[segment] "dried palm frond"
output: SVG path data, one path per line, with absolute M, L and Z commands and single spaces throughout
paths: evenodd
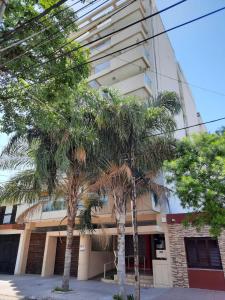
M 84 148 L 82 147 L 80 147 L 76 149 L 74 153 L 75 158 L 78 162 L 85 163 L 86 161 L 86 152 Z

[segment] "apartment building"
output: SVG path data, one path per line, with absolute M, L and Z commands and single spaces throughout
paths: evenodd
M 177 92 L 182 102 L 183 110 L 176 119 L 178 128 L 200 123 L 202 119 L 196 109 L 195 103 L 180 66 L 177 62 L 174 51 L 166 34 L 123 50 L 119 50 L 164 30 L 162 19 L 158 15 L 152 18 L 90 44 L 90 59 L 94 61 L 91 67 L 91 73 L 88 80 L 91 87 L 109 86 L 119 90 L 124 95 L 134 95 L 142 101 L 148 101 L 151 97 L 155 97 L 162 91 L 168 90 Z M 23 224 L 16 224 L 16 218 L 29 206 L 23 205 L 2 207 L 0 211 L 0 273 L 18 274 L 38 274 L 42 276 L 61 275 L 63 271 L 66 235 L 65 204 L 63 199 L 47 204 L 32 216 Z M 154 193 L 150 192 L 138 200 L 138 213 L 140 265 L 140 271 L 145 274 L 145 284 L 163 287 L 175 285 L 172 269 L 173 263 L 170 248 L 168 221 L 165 214 L 169 212 L 168 199 L 158 199 Z M 74 230 L 74 239 L 72 259 L 71 275 L 82 281 L 102 274 L 106 278 L 109 271 L 115 268 L 115 256 L 117 231 L 114 218 L 112 214 L 113 201 L 107 196 L 103 208 L 92 218 L 96 229 L 91 233 L 81 234 L 78 230 Z M 73 35 L 82 44 L 93 41 L 157 11 L 154 1 L 148 0 L 110 0 L 99 8 L 82 19 L 79 23 L 80 30 Z M 132 272 L 133 266 L 132 233 L 130 208 L 128 207 L 126 222 L 126 269 Z M 202 125 L 188 129 L 179 131 L 175 135 L 180 138 L 194 132 L 206 130 Z M 163 177 L 158 179 L 163 183 Z M 187 279 L 184 286 L 188 286 Z M 104 56 L 99 60 L 95 59 Z

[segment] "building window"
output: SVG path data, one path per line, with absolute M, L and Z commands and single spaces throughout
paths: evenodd
M 211 238 L 203 238 L 199 237 L 197 238 L 185 238 L 185 243 L 187 259 L 187 263 L 189 268 L 195 268 L 216 269 L 222 269 L 222 265 L 221 260 L 219 248 L 217 239 Z
M 93 80 L 89 82 L 89 84 L 91 87 L 96 89 L 100 87 L 100 84 L 95 80 Z
M 0 224 L 14 224 L 15 222 L 17 209 L 17 205 L 13 205 L 12 207 L 7 207 L 9 208 L 4 207 L 0 207 Z
M 55 211 L 64 210 L 66 209 L 66 204 L 64 199 L 57 199 L 59 200 L 51 201 L 50 201 L 43 205 L 42 211 L 45 212 Z
M 109 45 L 110 47 L 111 41 L 110 37 L 109 39 L 107 39 L 100 43 L 90 48 L 91 53 L 92 52 L 96 50 L 96 51 L 100 51 L 108 47 Z
M 146 85 L 147 85 L 151 88 L 152 83 L 150 78 L 146 73 L 144 76 L 144 81 Z
M 94 73 L 97 73 L 102 71 L 110 67 L 110 61 L 106 61 L 104 62 L 99 64 L 94 67 Z

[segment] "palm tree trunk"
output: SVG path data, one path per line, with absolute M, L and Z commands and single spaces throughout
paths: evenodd
M 140 285 L 139 266 L 139 254 L 138 235 L 137 216 L 136 197 L 136 187 L 135 178 L 136 177 L 132 176 L 132 188 L 131 203 L 132 221 L 133 233 L 133 237 L 134 257 L 134 262 L 135 282 L 135 300 L 140 300 Z
M 122 298 L 124 300 L 126 299 L 126 286 L 125 288 L 126 280 L 126 275 L 125 256 L 125 211 L 122 215 L 121 213 L 120 216 L 118 218 L 118 247 L 117 245 L 118 251 L 118 255 L 117 272 L 119 288 L 119 294 Z
M 66 247 L 65 252 L 64 271 L 62 282 L 62 289 L 68 291 L 69 289 L 69 282 L 70 276 L 71 262 L 72 252 L 73 236 L 73 232 L 75 224 L 75 216 L 68 216 L 67 231 Z
M 68 185 L 68 189 L 67 210 L 67 236 L 65 253 L 64 268 L 64 272 L 62 282 L 62 289 L 68 291 L 69 289 L 70 270 L 71 268 L 72 247 L 73 241 L 73 231 L 75 227 L 75 219 L 77 211 L 77 205 L 76 184 L 76 178 L 74 174 L 73 174 L 70 179 Z

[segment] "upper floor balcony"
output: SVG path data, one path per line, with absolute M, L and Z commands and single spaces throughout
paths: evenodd
M 94 11 L 83 18 L 78 22 L 79 30 L 78 32 L 73 34 L 72 37 L 77 39 L 80 43 L 85 43 L 94 40 L 98 37 L 103 36 L 110 33 L 135 21 L 144 17 L 145 15 L 145 9 L 142 0 L 137 0 L 134 2 L 127 5 L 126 1 L 121 1 L 112 0 Z M 147 34 L 147 28 L 145 22 L 141 23 L 145 27 L 144 30 Z M 126 8 L 122 9 L 125 4 Z
M 150 78 L 148 74 L 146 73 L 141 73 L 137 75 L 136 75 L 124 80 L 112 85 L 112 89 L 113 88 L 120 90 L 121 93 L 125 95 L 130 95 L 135 96 L 141 99 L 148 99 L 152 94 L 152 83 Z
M 116 56 L 111 59 L 107 58 L 103 60 L 98 61 L 92 65 L 92 71 L 89 77 L 89 82 L 96 80 L 100 86 L 112 86 L 124 80 L 139 74 L 150 68 L 150 64 L 148 54 L 148 52 L 144 46 L 140 44 L 140 46 L 130 49 L 130 50 Z
M 53 224 L 58 224 L 60 227 L 61 221 L 65 221 L 67 213 L 66 208 L 65 200 L 63 198 L 58 200 L 46 202 L 43 206 L 29 214 L 27 214 L 25 221 L 27 222 L 42 223 L 46 226 Z M 156 214 L 160 212 L 160 202 L 157 196 L 153 192 L 149 192 L 138 198 L 137 205 L 137 209 L 140 219 L 142 215 L 148 216 Z M 101 197 L 102 208 L 98 208 L 94 210 L 93 217 L 96 222 L 103 223 L 106 219 L 114 223 L 115 219 L 113 216 L 114 204 L 112 196 L 107 196 Z M 32 205 L 24 204 L 18 206 L 16 217 L 17 218 Z M 131 216 L 131 210 L 129 202 L 127 205 L 127 217 L 130 218 Z M 78 210 L 78 214 L 83 209 L 82 205 L 79 205 Z M 15 213 L 14 215 L 14 223 L 15 221 Z

